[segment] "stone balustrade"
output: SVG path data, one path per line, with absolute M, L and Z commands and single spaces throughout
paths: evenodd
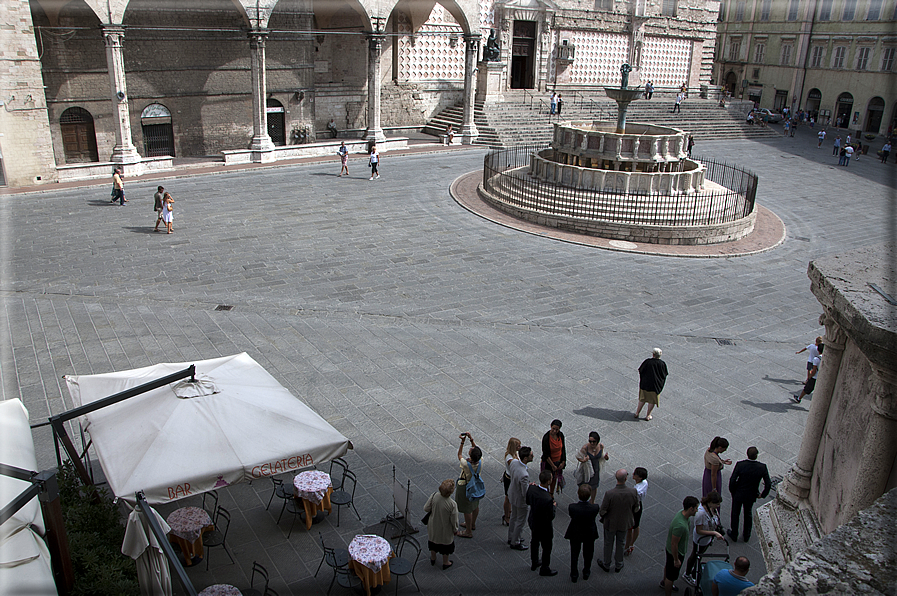
M 577 157 L 582 165 L 586 159 L 596 167 L 603 167 L 603 161 L 615 162 L 615 170 L 623 162 L 631 162 L 660 164 L 677 162 L 687 157 L 687 135 L 683 130 L 640 123 L 627 123 L 625 134 L 616 133 L 614 123 L 597 121 L 591 122 L 580 121 L 572 122 L 556 123 L 552 145 L 558 153 Z
M 548 149 L 532 156 L 529 165 L 529 174 L 536 178 L 563 186 L 598 191 L 629 194 L 671 194 L 700 192 L 704 187 L 704 165 L 688 159 L 676 163 L 682 168 L 678 171 L 666 171 L 650 172 L 609 170 L 565 164 L 555 161 L 556 155 L 554 150 Z

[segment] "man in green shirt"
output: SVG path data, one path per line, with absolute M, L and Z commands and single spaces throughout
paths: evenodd
M 670 596 L 679 589 L 672 583 L 679 577 L 683 560 L 686 556 L 689 542 L 688 537 L 690 532 L 689 523 L 689 518 L 695 515 L 700 502 L 695 496 L 688 496 L 683 501 L 683 510 L 677 513 L 671 523 L 668 533 L 666 545 L 666 559 L 663 579 L 660 585 L 665 591 L 666 596 Z

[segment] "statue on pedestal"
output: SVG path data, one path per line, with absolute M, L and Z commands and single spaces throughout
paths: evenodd
M 500 60 L 500 47 L 494 29 L 490 29 L 490 34 L 486 42 L 483 55 L 483 60 L 487 62 L 496 62 Z
M 620 68 L 621 72 L 621 89 L 627 89 L 629 80 L 629 73 L 632 71 L 632 67 L 628 63 L 624 63 Z

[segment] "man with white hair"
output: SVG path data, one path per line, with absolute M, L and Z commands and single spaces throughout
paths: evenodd
M 652 421 L 651 413 L 654 407 L 659 405 L 659 395 L 663 389 L 668 372 L 665 362 L 661 360 L 662 350 L 658 348 L 653 348 L 652 357 L 642 362 L 638 369 L 640 377 L 639 390 L 639 402 L 634 417 L 639 420 L 642 409 L 647 402 L 648 405 L 645 420 Z

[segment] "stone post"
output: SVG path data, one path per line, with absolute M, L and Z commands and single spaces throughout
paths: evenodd
M 824 349 L 812 402 L 805 427 L 799 453 L 796 462 L 784 479 L 783 485 L 777 492 L 778 499 L 796 510 L 800 501 L 808 498 L 812 473 L 828 415 L 846 342 L 846 333 L 830 316 L 824 314 L 820 318 L 820 324 L 825 325 Z
M 267 121 L 266 102 L 267 98 L 266 85 L 266 64 L 265 47 L 268 31 L 264 29 L 253 29 L 249 31 L 251 59 L 252 104 L 253 114 L 253 136 L 249 147 L 251 151 L 268 152 L 274 150 L 274 144 L 267 132 Z M 260 156 L 254 157 L 253 161 L 267 161 Z
M 478 135 L 474 117 L 475 87 L 475 75 L 481 35 L 477 34 L 465 34 L 465 63 L 463 109 L 463 122 L 459 132 L 462 140 L 462 144 L 472 144 Z
M 118 163 L 137 163 L 141 161 L 141 157 L 132 141 L 128 100 L 122 45 L 124 34 L 123 27 L 116 25 L 107 25 L 102 28 L 106 47 L 107 65 L 110 77 L 113 112 L 115 116 L 115 131 L 116 143 L 113 149 L 111 161 Z
M 369 48 L 368 61 L 368 102 L 367 119 L 368 127 L 364 137 L 367 141 L 379 142 L 387 140 L 381 127 L 381 76 L 380 63 L 383 43 L 385 39 L 385 35 L 372 33 L 368 37 Z
M 872 408 L 873 414 L 866 429 L 866 440 L 857 475 L 858 480 L 845 507 L 847 519 L 872 505 L 887 489 L 889 475 L 885 471 L 890 470 L 897 458 L 897 394 L 897 371 L 873 365 L 873 386 L 874 402 Z M 828 344 L 824 350 L 827 355 Z

